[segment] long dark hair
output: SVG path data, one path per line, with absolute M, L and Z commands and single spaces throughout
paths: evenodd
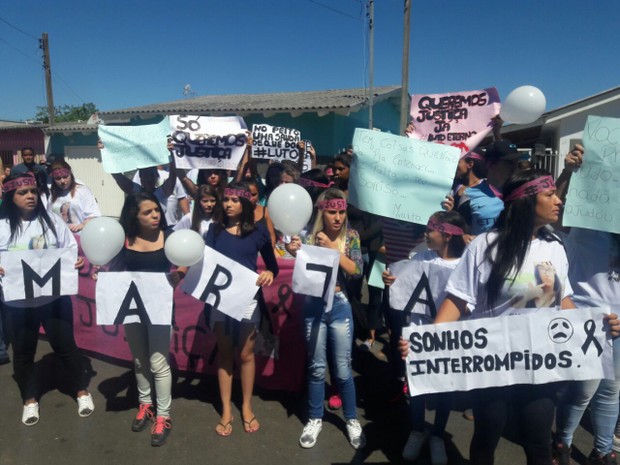
M 506 202 L 503 210 L 495 224 L 497 235 L 489 244 L 485 254 L 485 259 L 491 263 L 491 270 L 487 285 L 487 303 L 490 308 L 494 308 L 504 283 L 508 279 L 514 279 L 522 267 L 534 232 L 537 195 L 530 195 Z M 548 171 L 541 169 L 532 169 L 513 173 L 504 184 L 503 193 L 505 199 L 512 192 L 522 185 L 539 177 L 549 175 Z M 539 229 L 539 237 L 550 242 L 559 239 L 544 227 Z
M 239 229 L 241 237 L 245 237 L 252 233 L 257 228 L 254 219 L 254 206 L 248 198 L 243 197 L 239 197 L 239 201 L 242 207 L 242 211 L 240 216 Z M 228 227 L 228 218 L 223 210 L 223 206 L 224 194 L 218 207 L 219 212 L 217 217 L 223 219 L 214 225 L 216 228 L 215 233 L 220 234 L 224 229 Z M 231 189 L 249 191 L 248 185 L 244 182 L 233 182 L 227 187 Z
M 439 223 L 447 223 L 461 228 L 465 234 L 469 234 L 469 227 L 461 214 L 454 210 L 450 211 L 438 211 L 430 217 Z M 450 257 L 460 258 L 464 251 L 466 244 L 462 235 L 451 235 L 450 241 L 448 243 L 448 253 Z
M 22 231 L 22 225 L 21 212 L 14 202 L 14 197 L 16 190 L 13 190 L 3 193 L 2 203 L 0 205 L 0 218 L 4 219 L 8 219 L 11 231 L 9 241 L 12 242 Z M 54 225 L 41 200 L 41 195 L 37 187 L 37 204 L 35 208 L 33 219 L 38 219 L 44 236 L 49 229 L 57 239 L 57 234 Z M 13 180 L 23 178 L 28 178 L 32 179 L 31 173 L 22 173 L 20 174 L 11 174 L 5 178 L 4 183 L 7 183 Z
M 62 160 L 59 160 L 52 163 L 51 168 L 51 172 L 57 169 L 66 169 L 70 171 L 71 185 L 70 183 L 69 189 L 71 194 L 71 198 L 75 196 L 75 191 L 77 184 L 73 173 L 70 165 L 66 161 Z M 56 184 L 55 180 L 52 177 L 51 188 L 51 199 L 52 203 L 64 192 Z
M 138 214 L 140 210 L 140 204 L 144 201 L 152 201 L 157 205 L 161 213 L 159 226 L 161 230 L 165 230 L 167 226 L 164 212 L 156 196 L 145 191 L 140 191 L 127 196 L 123 205 L 119 221 L 125 232 L 126 237 L 132 239 L 138 236 L 140 229 L 138 218 Z
M 195 203 L 192 214 L 191 229 L 197 232 L 200 232 L 200 224 L 204 217 L 204 213 L 200 204 L 202 197 L 209 196 L 215 198 L 216 203 L 212 212 L 211 217 L 212 222 L 216 219 L 215 213 L 222 210 L 218 210 L 218 204 L 220 204 L 220 199 L 219 190 L 215 187 L 208 184 L 203 184 L 198 187 L 198 190 L 194 199 Z

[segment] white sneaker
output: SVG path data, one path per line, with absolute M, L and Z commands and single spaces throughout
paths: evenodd
M 422 448 L 428 439 L 428 435 L 426 432 L 412 431 L 409 436 L 407 441 L 404 447 L 402 454 L 403 459 L 410 461 L 416 460 L 419 456 Z
M 37 402 L 29 404 L 23 406 L 22 423 L 27 426 L 32 426 L 38 423 L 40 417 L 39 410 L 39 405 Z
M 93 413 L 95 408 L 92 397 L 90 393 L 79 397 L 77 397 L 78 411 L 78 415 L 81 417 L 88 417 Z
M 613 439 L 612 450 L 620 453 L 620 437 L 619 437 L 615 434 L 614 433 Z
M 316 443 L 318 436 L 322 429 L 322 419 L 310 419 L 303 429 L 299 442 L 302 448 L 312 448 Z
M 346 421 L 346 427 L 350 442 L 351 446 L 355 449 L 364 448 L 366 444 L 366 439 L 362 427 L 357 419 L 351 419 Z
M 431 457 L 431 461 L 432 465 L 447 465 L 448 460 L 444 441 L 442 437 L 435 436 L 431 436 L 429 442 Z

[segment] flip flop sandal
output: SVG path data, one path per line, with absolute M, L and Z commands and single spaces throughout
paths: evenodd
M 225 424 L 220 422 L 218 424 L 215 429 L 216 433 L 220 436 L 226 437 L 231 435 L 233 430 L 232 426 L 233 418 L 231 418 L 231 420 Z M 218 427 L 222 427 L 222 429 L 218 429 Z
M 255 429 L 252 428 L 251 425 L 255 421 L 258 425 L 258 422 L 255 416 L 250 420 L 248 421 L 243 420 L 244 429 L 246 433 L 252 433 L 256 432 L 260 429 L 260 425 Z

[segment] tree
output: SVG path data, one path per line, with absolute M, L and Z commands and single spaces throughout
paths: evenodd
M 91 102 L 88 103 L 85 103 L 79 106 L 71 105 L 64 105 L 56 106 L 54 118 L 55 122 L 67 122 L 78 121 L 80 120 L 86 122 L 94 112 L 99 112 L 95 104 Z M 34 119 L 45 123 L 49 122 L 47 107 L 39 106 L 37 108 L 37 112 Z

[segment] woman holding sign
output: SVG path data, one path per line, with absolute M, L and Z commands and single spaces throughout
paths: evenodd
M 261 223 L 255 223 L 254 205 L 251 200 L 252 196 L 246 183 L 233 183 L 224 189 L 222 205 L 223 211 L 223 220 L 210 228 L 205 239 L 206 245 L 253 271 L 257 271 L 257 257 L 260 252 L 267 269 L 259 274 L 256 286 L 270 286 L 279 270 L 268 229 Z M 240 349 L 241 369 L 241 381 L 243 401 L 242 406 L 242 421 L 245 432 L 253 433 L 259 430 L 260 424 L 254 415 L 251 403 L 255 374 L 255 366 L 254 349 L 260 315 L 257 298 L 246 309 L 244 317 L 240 324 L 233 324 L 233 319 L 214 308 L 212 316 L 218 347 L 218 378 L 222 408 L 221 419 L 215 429 L 219 436 L 229 436 L 232 432 L 233 417 L 231 399 L 235 342 Z
M 24 404 L 22 422 L 29 427 L 39 422 L 39 407 L 34 362 L 40 327 L 42 325 L 54 352 L 59 356 L 70 375 L 68 379 L 77 395 L 78 413 L 82 418 L 92 414 L 94 410 L 93 400 L 87 389 L 88 380 L 82 357 L 75 343 L 73 332 L 73 315 L 71 299 L 67 296 L 59 297 L 40 297 L 4 302 L 4 308 L 11 323 L 14 355 L 13 363 L 15 375 Z M 60 217 L 54 213 L 48 214 L 41 200 L 35 177 L 28 174 L 17 174 L 6 177 L 3 186 L 3 201 L 0 207 L 0 251 L 12 251 L 33 249 L 35 244 L 45 249 L 77 248 L 76 241 L 68 227 Z M 85 261 L 79 256 L 74 267 L 79 270 Z M 0 276 L 4 276 L 5 270 L 0 266 Z
M 458 264 L 466 246 L 463 235 L 470 233 L 467 224 L 461 215 L 456 211 L 445 212 L 441 211 L 432 215 L 428 222 L 425 237 L 426 243 L 429 250 L 418 253 L 410 260 L 405 260 L 395 263 L 383 273 L 384 285 L 390 286 L 391 298 L 390 302 L 394 309 L 404 312 L 403 321 L 415 326 L 432 323 L 437 309 L 445 297 L 445 287 L 452 272 Z M 404 459 L 412 461 L 417 459 L 425 443 L 429 441 L 432 465 L 447 464 L 447 456 L 443 437 L 450 413 L 451 393 L 436 394 L 436 407 L 433 428 L 428 435 L 425 426 L 425 404 L 429 396 L 416 395 L 414 387 L 408 390 L 412 395 L 409 400 L 409 412 L 412 429 L 402 453 Z M 424 288 L 423 294 L 412 297 L 414 293 L 422 284 Z M 401 284 L 407 283 L 406 287 Z
M 506 182 L 503 189 L 505 206 L 496 223 L 496 229 L 479 236 L 470 244 L 452 275 L 446 288 L 448 294 L 438 312 L 436 323 L 455 321 L 470 313 L 490 317 L 497 316 L 523 302 L 536 302 L 535 298 L 545 290 L 536 284 L 535 267 L 541 263 L 554 268 L 555 279 L 561 287 L 558 297 L 549 302 L 551 306 L 564 309 L 575 307 L 570 297 L 572 289 L 568 280 L 568 261 L 562 243 L 545 227 L 558 220 L 562 203 L 558 197 L 553 179 L 543 170 L 528 170 L 515 173 Z M 538 385 L 516 385 L 481 389 L 473 392 L 474 416 L 474 434 L 470 447 L 470 459 L 473 464 L 494 464 L 494 452 L 506 425 L 509 411 L 515 412 L 528 464 L 551 464 L 551 429 L 555 411 L 555 401 L 558 385 L 551 383 Z M 615 334 L 620 327 L 616 314 L 607 318 Z
M 331 311 L 325 312 L 325 304 L 322 298 L 307 297 L 304 309 L 304 319 L 308 358 L 308 419 L 299 441 L 302 448 L 310 448 L 314 446 L 322 429 L 327 361 L 327 344 L 329 344 L 333 358 L 336 380 L 342 400 L 347 432 L 351 446 L 356 449 L 365 447 L 366 442 L 365 435 L 357 418 L 356 405 L 356 394 L 351 365 L 351 355 L 353 339 L 353 318 L 351 305 L 345 293 L 345 276 L 356 277 L 361 276 L 363 263 L 358 232 L 348 227 L 346 194 L 341 190 L 330 188 L 321 194 L 317 200 L 314 224 L 310 233 L 304 239 L 305 243 L 334 249 L 340 252 L 338 275 L 333 304 Z M 287 246 L 288 252 L 295 256 L 302 246 L 302 239 L 295 235 Z
M 164 444 L 172 428 L 172 423 L 170 418 L 172 377 L 168 358 L 171 334 L 171 325 L 152 325 L 144 323 L 130 323 L 124 325 L 125 334 L 131 351 L 134 363 L 139 397 L 139 408 L 131 426 L 132 431 L 139 432 L 145 429 L 149 422 L 153 422 L 151 429 L 151 446 L 160 446 Z M 119 221 L 125 232 L 126 238 L 124 247 L 111 264 L 110 269 L 114 271 L 128 271 L 160 273 L 166 273 L 171 284 L 174 288 L 185 275 L 185 270 L 181 268 L 171 273 L 171 264 L 164 253 L 166 222 L 159 201 L 154 194 L 144 191 L 128 195 L 123 206 Z M 156 405 L 153 405 L 152 389 L 155 390 Z

